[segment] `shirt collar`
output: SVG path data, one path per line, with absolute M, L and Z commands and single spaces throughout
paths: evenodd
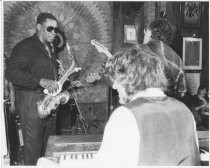
M 149 88 L 143 91 L 141 91 L 135 94 L 131 99 L 131 101 L 140 97 L 165 97 L 166 96 L 164 92 L 159 88 Z

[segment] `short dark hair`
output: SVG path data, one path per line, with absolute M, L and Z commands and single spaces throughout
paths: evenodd
M 56 17 L 52 14 L 51 13 L 43 12 L 45 13 L 41 13 L 38 15 L 36 24 L 43 24 L 46 20 L 47 19 L 51 19 L 57 21 Z
M 108 61 L 110 66 L 110 70 L 109 71 L 112 78 L 113 78 L 122 84 L 128 96 L 133 96 L 136 92 L 145 90 L 145 89 L 153 87 L 157 88 L 161 88 L 162 90 L 166 90 L 167 86 L 167 81 L 166 77 L 164 73 L 164 66 L 162 62 L 158 56 L 150 50 L 148 46 L 143 44 L 142 44 L 137 47 L 135 46 L 129 47 L 131 48 L 122 49 L 114 54 L 113 58 L 112 58 Z
M 156 19 L 150 23 L 149 28 L 150 29 L 152 33 L 151 38 L 162 41 L 167 44 L 170 45 L 171 45 L 173 38 L 173 32 L 171 24 L 165 19 L 161 18 L 157 18 L 159 19 Z

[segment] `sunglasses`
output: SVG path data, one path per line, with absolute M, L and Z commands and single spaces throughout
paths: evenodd
M 58 33 L 59 29 L 56 27 L 50 26 L 46 27 L 45 25 L 47 31 L 50 32 L 52 32 L 54 30 L 55 33 Z

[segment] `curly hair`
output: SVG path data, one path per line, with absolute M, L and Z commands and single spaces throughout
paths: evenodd
M 125 89 L 126 92 L 128 96 L 133 96 L 136 92 L 145 90 L 145 89 L 153 87 L 157 88 L 161 88 L 162 90 L 166 90 L 167 86 L 167 80 L 164 73 L 164 66 L 162 62 L 157 55 L 150 50 L 148 46 L 142 44 L 137 47 L 134 46 L 130 48 L 123 49 L 115 53 L 112 59 L 109 60 L 109 70 L 111 77 L 120 82 Z
M 150 29 L 152 33 L 151 38 L 162 41 L 167 44 L 170 45 L 172 44 L 173 36 L 173 32 L 171 24 L 165 19 L 159 18 L 157 19 L 156 19 L 150 23 L 149 28 Z

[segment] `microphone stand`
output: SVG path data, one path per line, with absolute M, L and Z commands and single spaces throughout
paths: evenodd
M 75 104 L 77 108 L 77 114 L 78 112 L 77 117 L 76 121 L 77 119 L 76 123 L 77 122 L 78 125 L 76 129 L 79 130 L 77 129 L 81 129 L 81 133 L 78 134 L 86 134 L 89 132 L 87 131 L 88 125 L 86 123 L 85 119 L 82 114 L 78 105 L 77 99 L 74 95 L 73 98 L 75 102 Z

